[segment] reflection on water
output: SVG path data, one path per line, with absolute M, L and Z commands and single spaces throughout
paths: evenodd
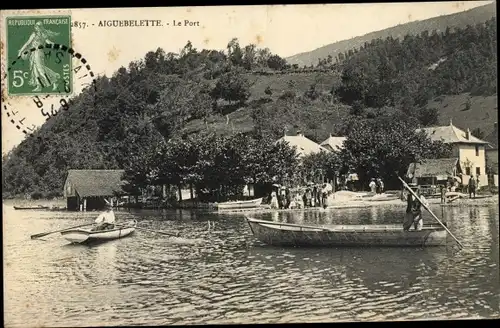
M 4 223 L 5 320 L 7 326 L 29 326 L 136 325 L 310 322 L 344 320 L 386 320 L 479 317 L 499 317 L 499 289 L 498 210 L 496 206 L 468 208 L 435 208 L 435 213 L 446 222 L 454 234 L 467 247 L 459 251 L 451 238 L 447 247 L 419 249 L 411 248 L 348 248 L 308 249 L 267 247 L 254 238 L 241 214 L 229 215 L 190 211 L 151 211 L 117 212 L 117 219 L 136 218 L 141 227 L 181 233 L 181 237 L 175 238 L 138 230 L 131 237 L 91 246 L 69 245 L 57 234 L 38 240 L 29 240 L 31 234 L 87 223 L 95 217 L 96 213 L 58 213 L 30 211 L 14 211 L 10 206 L 4 206 Z M 401 223 L 404 209 L 372 208 L 362 209 L 324 210 L 293 212 L 258 213 L 252 216 L 260 219 L 314 225 L 389 223 Z M 430 223 L 433 219 L 426 214 L 423 218 Z

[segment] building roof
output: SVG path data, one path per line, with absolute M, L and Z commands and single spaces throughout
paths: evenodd
M 124 170 L 68 170 L 67 181 L 71 183 L 73 189 L 77 192 L 80 197 L 103 196 L 113 196 L 116 194 L 123 194 L 122 186 L 125 182 L 121 180 Z
M 419 178 L 426 177 L 445 177 L 457 175 L 461 173 L 461 167 L 458 158 L 442 158 L 440 159 L 427 159 L 423 160 L 419 163 L 411 163 L 408 168 L 407 175 L 408 176 Z
M 441 141 L 445 143 L 458 143 L 481 144 L 488 144 L 488 142 L 477 138 L 471 135 L 470 131 L 466 132 L 456 127 L 450 122 L 450 125 L 444 126 L 431 127 L 425 128 L 417 129 L 417 132 L 423 131 L 434 141 Z M 467 138 L 467 134 L 469 135 Z
M 492 150 L 493 149 L 498 149 L 498 131 L 497 122 L 495 122 L 494 126 L 494 130 L 487 136 L 483 139 L 490 144 Z
M 322 151 L 329 151 L 329 150 L 321 146 L 315 142 L 305 137 L 301 134 L 293 136 L 285 136 L 279 139 L 277 142 L 284 141 L 288 143 L 291 147 L 295 146 L 297 152 L 300 157 L 308 155 Z
M 330 135 L 330 137 L 322 142 L 320 145 L 332 151 L 337 151 L 343 148 L 343 143 L 346 139 L 346 137 L 335 137 Z

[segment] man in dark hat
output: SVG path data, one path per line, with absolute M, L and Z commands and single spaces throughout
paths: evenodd
M 101 213 L 94 222 L 98 224 L 97 225 L 94 229 L 95 230 L 106 230 L 113 229 L 114 227 L 115 221 L 115 217 L 112 206 L 110 203 L 106 203 L 105 208 L 106 208 L 105 212 Z
M 471 175 L 471 177 L 469 179 L 468 188 L 469 198 L 475 198 L 476 196 L 476 181 L 473 175 Z
M 408 190 L 407 201 L 407 205 L 405 217 L 404 221 L 403 226 L 404 231 L 409 231 L 413 223 L 415 230 L 421 230 L 423 225 L 422 215 L 421 204 L 418 200 L 414 198 L 412 194 Z M 425 203 L 425 198 L 420 195 L 420 190 L 418 186 L 414 183 L 410 183 L 409 186 L 420 199 Z

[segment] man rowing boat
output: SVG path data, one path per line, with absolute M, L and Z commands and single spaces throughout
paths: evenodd
M 116 221 L 112 206 L 109 202 L 106 205 L 106 211 L 102 213 L 96 218 L 95 223 L 97 223 L 97 226 L 92 230 L 96 231 L 112 229 L 114 228 L 115 221 Z
M 416 198 L 415 200 L 411 193 L 408 193 L 407 198 L 407 207 L 405 217 L 403 224 L 404 231 L 409 231 L 413 223 L 415 230 L 422 230 L 423 225 L 422 212 L 421 208 L 422 204 Z M 420 188 L 415 184 L 413 183 L 408 185 L 426 206 L 428 205 L 426 199 L 420 195 Z

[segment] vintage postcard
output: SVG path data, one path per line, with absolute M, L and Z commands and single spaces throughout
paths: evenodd
M 496 2 L 489 1 L 297 5 L 26 10 L 4 10 L 0 12 L 2 95 L 2 162 L 4 315 L 6 327 L 227 324 L 426 320 L 499 317 L 499 257 L 497 56 Z

